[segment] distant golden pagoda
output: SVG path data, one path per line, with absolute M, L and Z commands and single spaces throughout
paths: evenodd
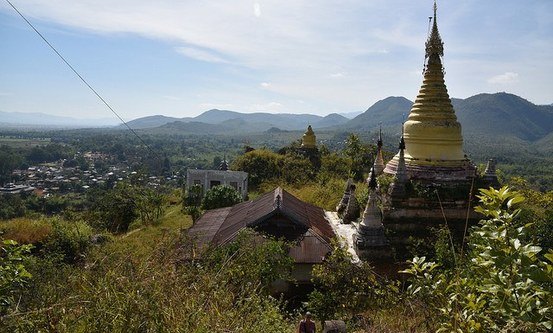
M 307 149 L 315 149 L 316 147 L 316 137 L 312 129 L 311 125 L 308 125 L 308 127 L 305 133 L 303 134 L 301 147 Z
M 437 7 L 434 2 L 434 14 L 432 30 L 426 44 L 424 79 L 418 95 L 407 119 L 403 126 L 405 145 L 404 157 L 408 174 L 411 179 L 428 179 L 457 180 L 466 179 L 474 176 L 475 168 L 463 153 L 463 141 L 460 124 L 457 120 L 444 80 L 444 71 L 441 61 L 444 49 L 438 29 L 436 17 Z M 396 175 L 399 159 L 399 152 L 386 166 L 384 173 Z

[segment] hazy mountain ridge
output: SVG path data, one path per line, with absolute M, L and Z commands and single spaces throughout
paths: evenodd
M 157 132 L 166 130 L 194 134 L 228 134 L 262 132 L 270 129 L 286 131 L 304 130 L 310 123 L 316 131 L 322 129 L 357 132 L 374 130 L 381 124 L 387 130 L 397 128 L 399 132 L 401 123 L 407 118 L 413 102 L 403 97 L 388 97 L 375 103 L 362 113 L 350 120 L 342 115 L 335 113 L 324 116 L 306 114 L 243 113 L 235 111 L 212 109 L 197 116 L 180 118 L 157 115 L 139 118 L 126 123 L 132 128 Z M 514 137 L 531 142 L 538 142 L 553 132 L 553 105 L 536 105 L 516 95 L 505 93 L 480 94 L 464 99 L 451 99 L 465 136 L 479 135 L 496 139 L 503 137 Z M 13 113 L 0 111 L 0 125 L 16 127 L 21 127 L 25 125 L 61 127 L 98 127 L 106 124 L 96 125 L 99 120 L 81 120 L 69 117 L 52 116 L 40 113 Z M 126 128 L 121 125 L 115 128 L 122 129 Z M 118 123 L 115 119 L 111 123 Z
M 23 127 L 29 126 L 32 127 L 42 127 L 46 126 L 57 127 L 96 127 L 115 126 L 121 122 L 117 119 L 108 118 L 90 119 L 81 119 L 63 116 L 58 116 L 37 112 L 32 113 L 16 112 L 10 112 L 0 111 L 0 124 L 4 126 Z
M 162 126 L 174 122 L 198 122 L 206 124 L 231 126 L 234 124 L 247 131 L 263 131 L 273 127 L 285 130 L 299 130 L 304 129 L 310 124 L 314 127 L 319 128 L 333 126 L 346 123 L 349 119 L 341 115 L 335 113 L 324 116 L 305 114 L 294 114 L 282 113 L 278 114 L 264 113 L 241 113 L 236 111 L 212 109 L 192 118 L 177 118 L 161 116 L 152 116 L 135 119 L 127 123 L 131 128 L 138 129 L 152 128 Z M 228 131 L 222 127 L 212 127 L 215 133 L 224 132 Z M 182 128 L 188 128 L 183 125 Z
M 188 118 L 182 118 L 170 117 L 162 115 L 154 115 L 140 118 L 127 122 L 127 125 L 134 129 L 140 129 L 156 127 L 162 126 L 169 123 L 180 121 L 186 121 Z M 123 126 L 125 125 L 120 125 Z

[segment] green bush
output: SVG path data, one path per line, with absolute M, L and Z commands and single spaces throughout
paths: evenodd
M 241 194 L 236 190 L 229 186 L 223 185 L 213 187 L 207 191 L 202 201 L 202 208 L 206 210 L 219 208 L 232 206 L 242 201 Z
M 106 229 L 115 233 L 119 233 L 128 231 L 130 225 L 136 220 L 145 225 L 156 223 L 163 213 L 164 203 L 164 199 L 162 195 L 147 187 L 138 185 L 132 185 L 128 183 L 119 183 L 112 190 L 106 191 L 98 191 L 90 193 L 91 208 L 89 211 L 89 219 L 93 221 L 91 224 L 98 229 Z
M 4 240 L 0 246 L 0 315 L 4 315 L 7 310 L 16 300 L 16 295 L 27 285 L 29 280 L 32 276 L 27 270 L 24 264 L 24 260 L 32 248 L 32 245 L 18 245 L 17 241 L 9 240 Z
M 233 170 L 239 170 L 248 172 L 249 176 L 248 181 L 250 187 L 255 188 L 264 182 L 279 179 L 281 172 L 281 168 L 283 156 L 270 151 L 268 150 L 260 149 L 258 150 L 251 151 L 239 157 L 233 162 L 232 167 Z
M 469 249 L 464 262 L 460 263 L 452 270 L 441 270 L 439 265 L 424 258 L 414 258 L 411 262 L 411 267 L 404 272 L 414 276 L 408 292 L 429 306 L 432 311 L 431 316 L 438 319 L 441 325 L 439 332 L 545 332 L 553 329 L 553 251 L 544 254 L 544 259 L 540 256 L 541 248 L 523 241 L 529 225 L 518 226 L 514 223 L 520 211 L 517 207 L 525 198 L 506 187 L 499 189 L 480 190 L 480 205 L 476 210 L 488 218 L 470 232 Z
M 75 263 L 83 260 L 91 243 L 90 240 L 93 232 L 91 227 L 87 224 L 81 221 L 70 222 L 57 219 L 52 220 L 52 230 L 46 243 L 44 246 L 44 253 L 49 256 L 58 255 L 67 263 Z
M 378 281 L 369 263 L 365 262 L 354 263 L 351 254 L 339 244 L 335 243 L 332 252 L 321 265 L 315 266 L 313 270 L 313 282 L 316 288 L 309 296 L 309 307 L 322 321 L 337 318 L 350 320 L 358 314 L 371 309 L 383 309 L 392 304 L 392 299 L 397 297 L 397 287 L 384 281 Z

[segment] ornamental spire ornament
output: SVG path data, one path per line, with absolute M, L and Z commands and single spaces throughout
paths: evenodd
M 437 5 L 435 0 L 434 3 L 434 9 L 433 24 L 431 32 L 429 37 L 426 43 L 426 48 L 425 59 L 428 59 L 428 63 L 435 61 L 435 57 L 443 57 L 444 53 L 443 43 L 438 30 L 437 21 Z
M 377 150 L 375 158 L 371 170 L 372 173 L 373 169 L 377 176 L 381 175 L 383 173 L 385 166 L 382 153 L 383 142 L 382 137 L 382 127 L 380 124 L 380 128 L 379 137 L 377 143 Z M 367 182 L 369 182 L 370 178 L 367 178 Z

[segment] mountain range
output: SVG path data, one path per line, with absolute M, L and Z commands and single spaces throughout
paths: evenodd
M 234 111 L 213 109 L 194 117 L 176 118 L 161 116 L 152 116 L 136 119 L 127 123 L 132 129 L 141 129 L 157 127 L 176 122 L 182 123 L 170 125 L 171 127 L 180 126 L 184 128 L 191 127 L 183 124 L 190 123 L 190 124 L 201 123 L 215 125 L 212 130 L 225 132 L 229 131 L 244 130 L 251 132 L 253 128 L 256 131 L 263 131 L 273 128 L 278 128 L 284 130 L 296 130 L 305 129 L 308 124 L 320 128 L 333 126 L 339 124 L 345 124 L 349 119 L 341 115 L 335 113 L 324 116 L 305 114 L 291 114 L 283 113 L 279 114 L 263 113 L 242 113 Z
M 389 97 L 375 103 L 365 111 L 351 119 L 336 113 L 325 116 L 302 114 L 241 113 L 234 111 L 213 109 L 194 117 L 177 118 L 157 115 L 140 118 L 127 122 L 130 128 L 156 132 L 173 132 L 187 134 L 228 134 L 303 130 L 310 124 L 315 130 L 360 132 L 376 130 L 380 125 L 386 130 L 393 129 L 395 133 L 408 116 L 413 102 L 403 97 Z M 464 136 L 470 136 L 492 138 L 510 137 L 530 142 L 544 141 L 549 142 L 553 131 L 553 105 L 536 105 L 518 96 L 507 93 L 496 93 L 492 94 L 480 94 L 464 99 L 451 99 L 458 119 L 462 126 Z M 0 125 L 19 126 L 45 124 L 60 127 L 98 127 L 106 124 L 106 120 L 80 120 L 68 117 L 60 117 L 37 113 L 32 114 L 0 112 Z M 125 128 L 120 125 L 114 128 Z M 116 122 L 111 120 L 112 125 Z
M 451 99 L 457 117 L 462 126 L 463 134 L 468 135 L 483 135 L 487 137 L 513 137 L 527 141 L 535 141 L 550 135 L 553 131 L 553 105 L 536 105 L 516 95 L 505 93 L 496 93 L 494 94 L 480 94 L 464 99 Z M 376 103 L 360 115 L 347 122 L 343 127 L 350 130 L 373 130 L 381 124 L 385 127 L 400 126 L 409 113 L 413 102 L 403 97 L 389 97 Z
M 403 97 L 389 97 L 375 103 L 364 112 L 352 119 L 348 119 L 338 114 L 331 114 L 324 117 L 304 114 L 276 114 L 260 113 L 248 114 L 225 110 L 209 110 L 194 118 L 172 118 L 161 116 L 156 116 L 136 119 L 128 123 L 131 128 L 176 131 L 193 134 L 224 134 L 262 132 L 268 130 L 304 130 L 309 123 L 315 130 L 340 131 L 373 131 L 381 125 L 385 130 L 398 129 L 408 116 L 413 102 Z M 553 132 L 553 105 L 536 105 L 516 95 L 505 93 L 495 93 L 493 94 L 480 94 L 464 99 L 452 99 L 452 103 L 465 136 L 482 136 L 488 138 L 510 137 L 532 142 L 545 138 Z

